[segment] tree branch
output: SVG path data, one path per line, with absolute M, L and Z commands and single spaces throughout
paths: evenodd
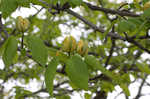
M 100 11 L 104 12 L 104 13 L 117 14 L 121 16 L 127 16 L 134 17 L 138 17 L 141 16 L 130 12 L 128 12 L 122 11 L 109 9 L 101 7 L 96 6 L 86 2 L 83 3 L 86 4 L 91 10 Z
M 42 92 L 44 92 L 48 93 L 48 90 L 47 92 L 46 88 L 42 89 L 41 89 L 34 92 L 30 94 L 27 94 L 20 97 L 22 97 L 27 98 L 25 97 L 33 96 Z M 75 90 L 64 90 L 63 93 L 59 94 L 54 94 L 54 96 L 60 96 L 66 94 L 71 93 Z M 54 90 L 58 91 L 57 90 L 57 88 L 62 85 L 66 83 L 68 83 L 68 81 L 64 81 L 64 82 L 59 83 L 56 85 L 54 85 Z M 61 90 L 60 88 L 59 90 Z
M 105 66 L 106 68 L 108 64 L 110 59 L 111 59 L 115 46 L 115 41 L 116 40 L 112 39 L 112 45 L 110 50 L 109 55 L 107 58 L 106 63 L 105 61 Z
M 135 99 L 139 99 L 141 95 L 141 92 L 145 82 L 148 75 L 146 75 L 146 76 L 143 80 L 140 86 L 137 94 L 135 98 Z
M 77 13 L 76 13 L 73 11 L 69 9 L 65 10 L 65 11 L 79 19 L 89 26 L 96 31 L 98 31 L 102 33 L 106 32 L 101 28 L 99 28 L 94 24 L 90 22 Z M 108 36 L 114 37 L 113 38 L 122 40 L 127 41 L 133 44 L 139 48 L 145 51 L 150 54 L 150 50 L 149 50 L 145 48 L 137 42 L 134 40 L 128 37 L 125 38 L 115 33 L 111 32 L 110 33 L 109 31 Z
M 77 13 L 69 9 L 64 10 L 69 14 L 72 15 L 82 21 L 87 25 L 93 29 L 94 31 L 98 31 L 102 33 L 106 32 L 105 31 L 102 27 L 98 27 L 94 24 L 87 20 L 83 17 Z M 125 40 L 125 38 L 115 33 L 110 32 L 109 31 L 108 36 L 110 36 L 116 39 Z
M 143 50 L 149 54 L 150 54 L 150 50 L 144 47 L 133 39 L 130 38 L 126 36 L 126 41 L 127 41 L 133 44 L 139 48 Z
M 102 27 L 99 28 L 94 24 L 87 20 L 77 13 L 69 9 L 64 10 L 69 14 L 74 16 L 82 21 L 96 31 L 98 31 L 102 33 L 104 33 L 104 29 L 103 31 Z

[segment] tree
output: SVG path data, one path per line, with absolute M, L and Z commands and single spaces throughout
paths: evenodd
M 150 85 L 147 79 L 150 73 L 149 65 L 150 61 L 149 59 L 143 59 L 143 55 L 150 54 L 150 37 L 149 33 L 150 25 L 150 8 L 149 0 L 134 0 L 130 3 L 125 2 L 119 3 L 115 2 L 118 0 L 112 2 L 108 0 L 36 0 L 1 0 L 0 5 L 1 14 L 0 15 L 0 55 L 5 65 L 3 69 L 0 69 L 0 78 L 2 82 L 0 84 L 0 95 L 1 99 L 5 97 L 8 98 L 22 99 L 31 97 L 33 99 L 46 99 L 50 98 L 63 99 L 70 99 L 70 96 L 73 92 L 84 93 L 85 99 L 106 99 L 109 92 L 115 91 L 115 86 L 120 86 L 124 95 L 128 99 L 132 90 L 129 90 L 128 86 L 140 79 L 142 81 L 137 94 L 134 98 L 138 99 L 143 96 L 142 91 L 143 86 Z M 41 85 L 39 90 L 34 92 L 16 84 L 13 88 L 8 91 L 4 90 L 9 81 L 14 81 L 26 85 L 30 84 L 31 79 L 36 79 L 37 83 Z M 27 18 L 15 18 L 11 17 L 11 14 L 22 7 L 30 8 L 31 6 L 36 7 L 38 4 L 37 12 Z M 74 28 L 79 28 L 79 30 L 82 34 L 80 38 L 75 38 L 69 34 Z M 64 34 L 68 35 L 63 42 L 56 40 L 60 37 L 63 37 Z M 43 97 L 38 94 L 42 92 L 47 93 L 50 95 Z M 43 14 L 44 18 L 38 16 L 42 10 L 45 10 Z M 69 30 L 62 31 L 62 27 Z M 134 78 L 134 81 L 129 78 Z

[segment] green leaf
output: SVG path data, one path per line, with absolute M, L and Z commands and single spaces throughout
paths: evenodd
M 85 93 L 84 96 L 85 99 L 91 99 L 91 94 L 87 93 Z
M 138 26 L 140 26 L 143 22 L 139 17 L 137 18 L 129 18 L 128 21 Z
M 105 37 L 109 34 L 108 33 L 112 28 L 117 21 L 116 19 L 114 22 L 113 20 L 111 24 L 104 33 L 104 37 Z M 102 39 L 104 39 L 103 37 Z
M 133 31 L 136 27 L 137 26 L 133 23 L 129 21 L 121 21 L 120 23 L 119 21 L 118 27 L 118 31 L 121 32 Z
M 128 73 L 124 73 L 126 74 L 122 74 L 120 77 L 120 82 L 123 83 L 131 83 L 130 78 Z
M 63 5 L 69 0 L 60 0 L 60 4 Z
M 82 1 L 83 0 L 70 0 L 68 1 L 73 8 L 79 5 L 81 5 Z
M 16 89 L 15 94 L 16 92 L 15 99 L 23 99 L 25 95 L 30 94 L 32 94 L 32 92 L 28 90 L 26 90 L 22 87 L 18 86 L 13 87 Z
M 7 39 L 4 43 L 4 45 L 3 43 L 0 47 L 0 56 L 4 55 L 3 54 L 8 41 Z
M 39 5 L 43 7 L 48 8 L 48 7 L 39 0 L 29 0 L 29 2 L 35 5 Z M 51 1 L 52 0 L 50 0 L 50 1 Z
M 114 90 L 114 86 L 112 82 L 102 81 L 101 82 L 101 89 L 106 92 L 112 92 Z
M 2 12 L 3 17 L 6 18 L 13 12 L 17 9 L 17 4 L 16 0 L 1 0 L 1 4 L 0 7 L 1 5 L 0 9 Z
M 60 1 L 61 3 L 62 0 L 44 0 L 45 2 L 55 5 L 60 2 L 57 1 Z
M 144 18 L 149 18 L 150 16 L 150 8 L 149 8 L 147 9 L 146 9 L 141 17 Z
M 85 62 L 89 67 L 90 68 L 95 70 L 99 69 L 100 64 L 98 60 L 96 59 L 97 58 L 92 55 L 86 55 L 85 58 Z
M 97 70 L 99 70 L 106 75 L 111 78 L 114 78 L 114 75 L 110 72 L 104 67 L 100 64 L 100 62 L 96 59 L 97 58 L 91 55 L 86 55 L 85 58 L 85 62 L 89 67 L 90 65 L 90 68 Z
M 67 55 L 60 51 L 54 48 L 50 47 L 49 46 L 48 51 L 49 55 L 53 57 L 56 56 L 60 57 L 59 58 L 59 62 L 60 60 L 63 64 L 69 57 Z
M 16 0 L 17 4 L 20 6 L 24 7 L 28 7 L 29 8 L 30 7 L 30 3 L 29 0 Z
M 6 45 L 4 51 L 2 58 L 5 65 L 7 67 L 12 64 L 14 58 L 17 52 L 17 48 L 18 46 L 17 45 L 18 43 L 16 39 L 14 38 L 16 37 L 11 36 L 13 37 L 9 37 Z
M 5 79 L 7 72 L 3 71 L 5 70 L 0 69 L 0 79 Z
M 150 0 L 142 0 L 143 5 L 144 4 Z
M 127 85 L 122 83 L 120 86 L 123 90 L 124 93 L 128 96 L 130 96 L 130 92 Z
M 45 76 L 45 80 L 46 88 L 50 95 L 53 95 L 53 81 L 56 71 L 58 63 L 58 59 L 57 58 L 53 58 L 50 63 L 49 62 L 47 69 L 46 67 Z
M 148 65 L 146 63 L 145 65 L 141 64 L 137 64 L 137 66 L 140 70 L 141 71 L 145 73 L 150 74 L 150 69 Z
M 75 55 L 73 56 L 69 59 L 68 60 L 66 63 L 66 72 L 73 84 L 78 87 L 82 89 L 83 89 L 87 90 L 88 88 L 88 79 L 89 79 L 87 66 L 79 55 Z
M 62 95 L 64 96 L 57 96 L 56 99 L 71 99 L 70 96 L 66 95 Z
M 33 36 L 29 37 L 27 39 L 28 46 L 31 51 L 33 59 L 37 62 L 43 66 L 45 66 L 45 65 L 47 61 L 48 55 L 48 51 L 42 40 L 40 38 Z

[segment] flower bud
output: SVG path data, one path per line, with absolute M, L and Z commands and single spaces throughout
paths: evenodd
M 70 43 L 71 47 L 70 45 L 70 51 L 73 52 L 76 48 L 76 41 L 74 37 L 72 36 L 70 36 Z
M 57 51 L 56 54 L 56 56 L 59 56 L 60 55 L 60 51 Z
M 83 41 L 84 40 L 80 40 L 77 45 L 77 51 L 78 53 L 82 53 Z
M 63 46 L 62 50 L 68 52 L 69 52 L 69 37 L 66 37 L 63 42 Z
M 63 42 L 63 49 L 62 50 L 66 52 L 73 52 L 76 48 L 76 41 L 74 37 L 72 36 L 68 37 L 66 37 Z
M 134 0 L 134 2 L 138 3 L 142 1 L 140 0 Z
M 88 42 L 86 41 L 80 40 L 78 43 L 77 48 L 77 52 L 81 55 L 83 56 L 87 54 L 88 52 Z
M 143 10 L 145 10 L 149 8 L 150 8 L 150 2 L 148 2 L 144 4 Z
M 25 32 L 29 27 L 30 22 L 29 21 L 28 19 L 23 18 L 20 16 L 18 16 L 16 22 L 16 29 L 21 32 Z

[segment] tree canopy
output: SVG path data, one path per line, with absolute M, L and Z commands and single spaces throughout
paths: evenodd
M 144 58 L 144 56 L 150 54 L 150 0 L 133 0 L 129 2 L 117 0 L 0 0 L 0 57 L 4 64 L 4 68 L 0 68 L 0 98 L 15 99 L 47 99 L 51 98 L 62 99 L 71 99 L 71 95 L 75 92 L 84 94 L 84 99 L 107 99 L 109 92 L 113 92 L 118 85 L 122 90 L 121 94 L 127 99 L 131 98 L 133 92 L 129 88 L 133 83 L 139 81 L 140 85 L 136 94 L 133 98 L 138 99 L 143 96 L 142 89 L 145 86 L 149 87 L 150 83 L 148 79 L 150 72 L 150 58 Z M 26 18 L 21 16 L 12 17 L 12 13 L 24 7 L 30 9 L 34 8 L 38 11 Z M 28 86 L 34 79 L 38 85 L 37 91 L 28 90 L 24 85 Z M 8 90 L 5 90 L 7 86 L 15 81 L 14 86 Z M 46 93 L 49 95 L 41 95 L 41 93 Z M 64 38 L 63 42 L 60 38 Z M 42 16 L 40 15 L 43 10 Z

